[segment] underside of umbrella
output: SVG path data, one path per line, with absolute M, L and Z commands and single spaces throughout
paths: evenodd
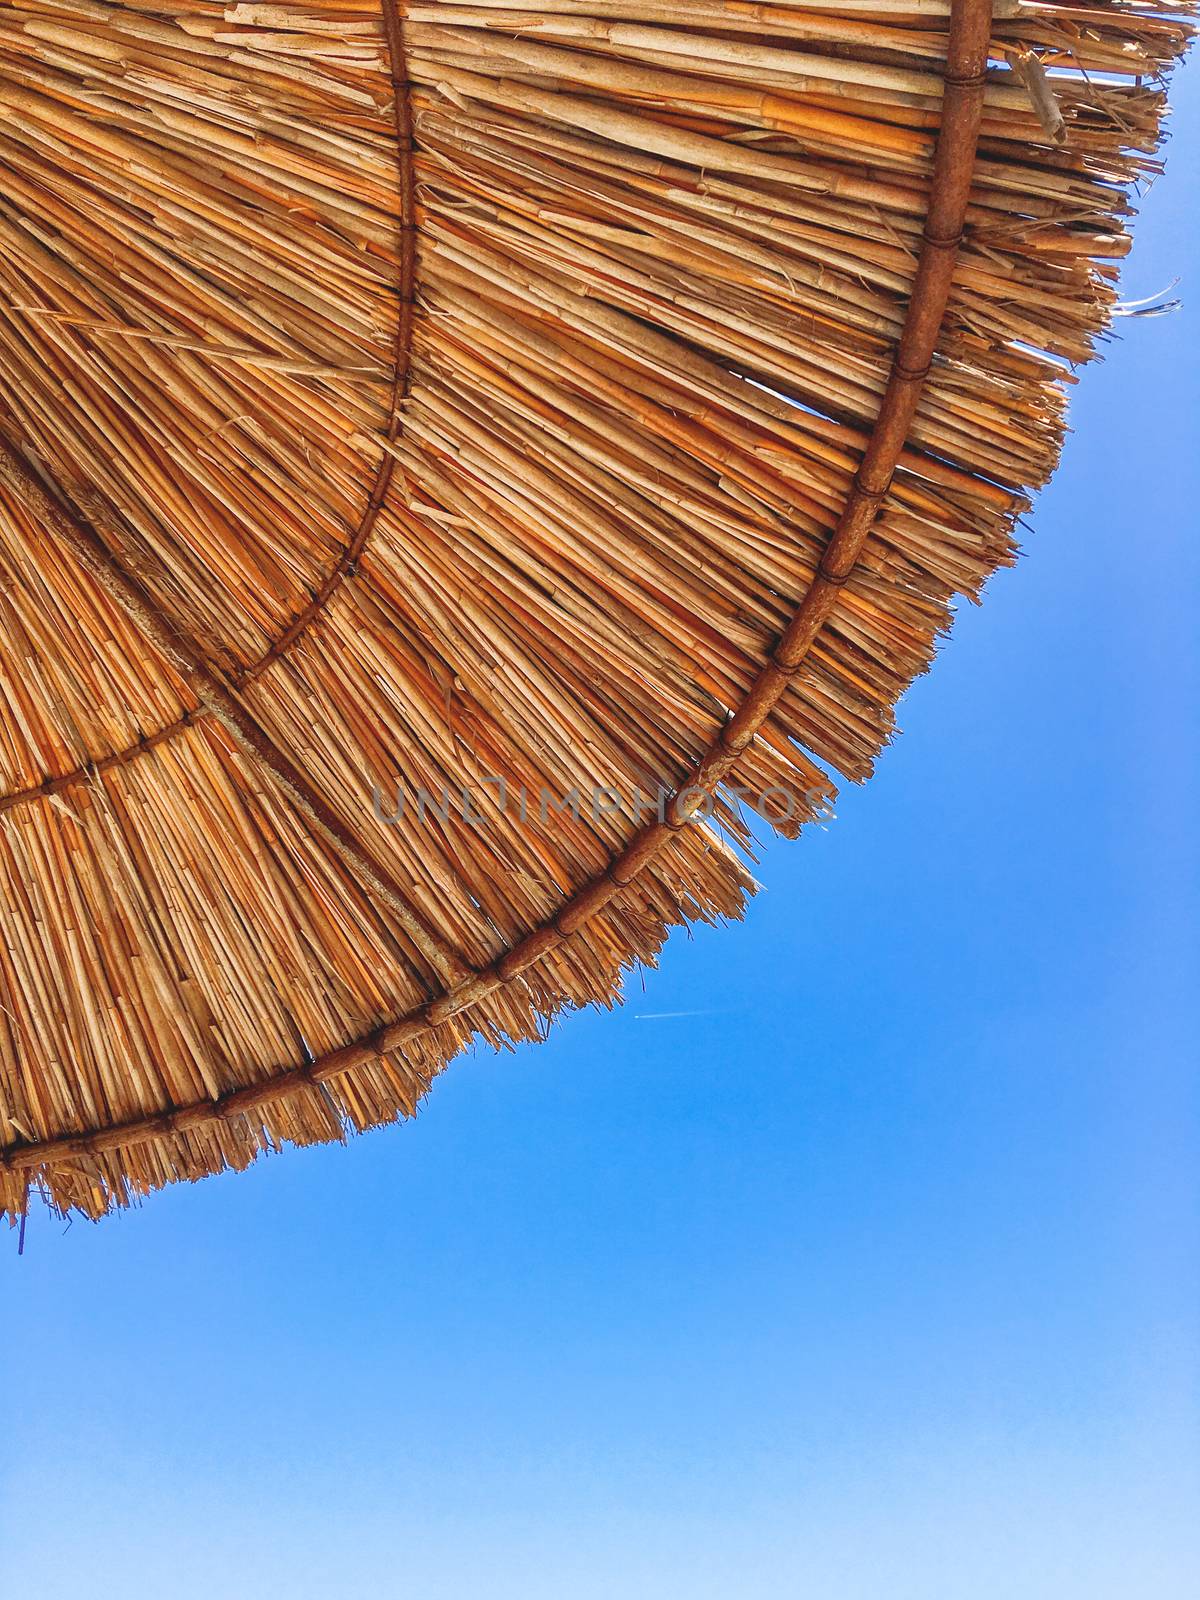
M 1179 17 L 1135 4 L 956 0 L 544 0 L 531 10 L 491 0 L 300 0 L 283 6 L 195 0 L 5 0 L 0 28 L 0 1204 L 17 1215 L 31 1192 L 93 1216 L 167 1182 L 245 1165 L 265 1148 L 327 1140 L 413 1112 L 437 1071 L 470 1040 L 530 1041 L 562 1007 L 615 999 L 624 970 L 655 955 L 672 925 L 739 915 L 752 884 L 738 854 L 754 811 L 789 834 L 831 807 L 837 776 L 861 781 L 892 730 L 892 705 L 930 659 L 953 605 L 1013 558 L 1012 525 L 1061 449 L 1065 385 L 1109 325 L 1131 183 L 1156 169 L 1165 70 L 1188 42 Z

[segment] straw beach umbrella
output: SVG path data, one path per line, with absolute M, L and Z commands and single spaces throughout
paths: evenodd
M 420 0 L 3 0 L 0 30 L 0 1201 L 18 1215 L 32 1189 L 93 1216 L 169 1181 L 245 1165 L 264 1148 L 329 1139 L 413 1112 L 435 1074 L 468 1040 L 532 1040 L 562 1007 L 614 998 L 624 969 L 655 954 L 673 924 L 738 915 L 752 886 L 738 853 L 750 808 L 789 834 L 830 807 L 837 780 L 867 777 L 905 685 L 927 666 L 952 605 L 1013 557 L 1013 522 L 1056 465 L 1071 369 L 1091 355 L 1113 312 L 1132 183 L 1156 169 L 1166 69 L 1188 42 L 1184 20 L 1144 4 L 944 0 Z

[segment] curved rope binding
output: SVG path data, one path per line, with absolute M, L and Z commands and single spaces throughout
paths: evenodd
M 400 268 L 395 292 L 396 312 L 390 393 L 385 443 L 366 504 L 353 533 L 339 557 L 307 604 L 259 657 L 231 677 L 231 687 L 237 692 L 253 683 L 298 642 L 318 620 L 346 581 L 356 576 L 395 475 L 396 459 L 391 447 L 399 436 L 410 375 L 416 280 L 416 216 L 411 102 L 398 0 L 381 0 L 391 83 L 399 207 L 398 216 Z M 37 784 L 0 795 L 0 816 L 25 804 L 67 791 L 76 784 L 118 769 L 181 734 L 212 713 L 203 703 L 121 749 Z

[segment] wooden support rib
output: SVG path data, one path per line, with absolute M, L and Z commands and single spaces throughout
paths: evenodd
M 304 1065 L 287 1068 L 262 1082 L 180 1108 L 77 1135 L 12 1145 L 0 1150 L 0 1167 L 21 1170 L 141 1143 L 249 1112 L 305 1087 L 328 1080 L 403 1046 L 509 983 L 580 930 L 653 861 L 723 779 L 730 774 L 802 665 L 858 560 L 891 483 L 935 352 L 950 290 L 975 163 L 992 15 L 991 0 L 951 0 L 944 97 L 922 247 L 905 322 L 880 410 L 852 492 L 811 585 L 738 710 L 680 784 L 662 822 L 643 828 L 609 865 L 580 888 L 550 921 L 536 928 L 486 968 L 448 987 L 444 993 L 386 1026 Z

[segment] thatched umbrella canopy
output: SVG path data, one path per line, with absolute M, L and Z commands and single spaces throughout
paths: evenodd
M 786 832 L 830 806 L 835 774 L 862 780 L 891 730 L 893 702 L 928 662 L 953 604 L 1013 557 L 1013 520 L 1057 462 L 1070 367 L 1090 356 L 1113 311 L 1129 184 L 1155 167 L 1166 68 L 1187 43 L 1182 22 L 1141 4 L 1041 0 L 661 0 L 412 0 L 6 0 L 0 22 L 0 1201 L 16 1214 L 34 1189 L 92 1216 L 166 1182 L 244 1165 L 265 1147 L 330 1139 L 412 1112 L 435 1074 L 469 1039 L 531 1040 L 562 1006 L 612 999 L 629 964 L 653 958 L 672 924 L 738 914 L 751 884 L 731 845 L 746 837 L 735 790 Z

